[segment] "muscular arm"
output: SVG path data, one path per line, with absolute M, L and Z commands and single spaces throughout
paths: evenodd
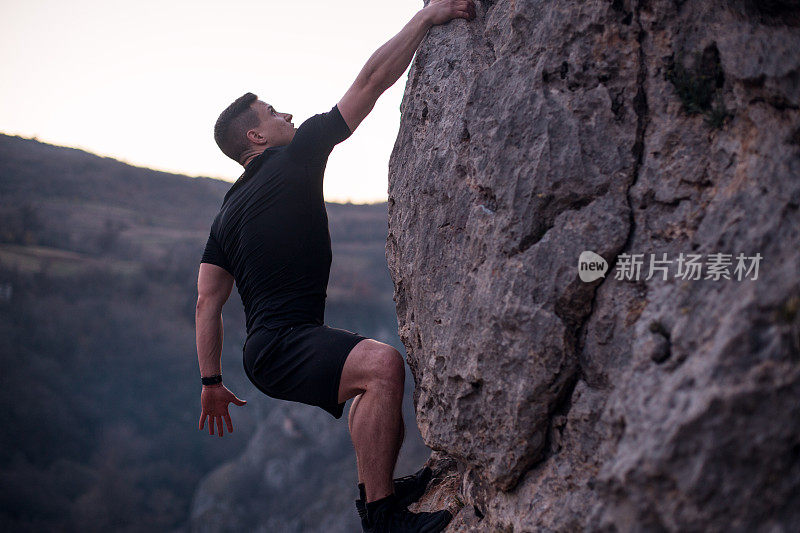
M 196 337 L 201 376 L 206 377 L 221 373 L 221 362 L 223 331 L 221 310 L 230 293 L 235 279 L 225 268 L 209 263 L 201 263 L 198 278 L 198 299 L 196 309 Z M 215 385 L 203 385 L 201 393 L 201 412 L 198 429 L 202 430 L 208 419 L 208 431 L 212 436 L 216 432 L 221 438 L 224 434 L 223 421 L 226 425 L 229 433 L 233 432 L 233 425 L 227 405 L 232 402 L 236 405 L 243 406 L 247 402 L 235 396 L 223 383 Z
M 431 0 L 428 5 L 416 13 L 400 32 L 374 52 L 361 70 L 353 84 L 339 102 L 337 106 L 352 133 L 372 109 L 379 96 L 396 82 L 409 65 L 414 53 L 428 30 L 431 26 L 444 23 L 455 18 L 475 18 L 474 0 Z
M 196 340 L 200 373 L 203 377 L 221 374 L 221 362 L 223 335 L 222 307 L 229 296 L 233 285 L 234 279 L 224 268 L 208 263 L 201 263 L 198 278 L 198 298 L 196 306 Z

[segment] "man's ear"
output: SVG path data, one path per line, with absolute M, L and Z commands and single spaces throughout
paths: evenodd
M 254 129 L 251 129 L 246 132 L 247 139 L 251 142 L 255 144 L 266 144 L 267 140 L 261 133 Z

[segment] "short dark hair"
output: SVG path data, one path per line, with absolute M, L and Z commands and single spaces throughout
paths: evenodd
M 250 105 L 259 98 L 254 94 L 249 92 L 238 98 L 223 111 L 219 116 L 214 127 L 214 140 L 225 155 L 238 162 L 242 154 L 250 145 L 246 135 L 248 130 L 259 125 L 259 118 L 256 110 Z

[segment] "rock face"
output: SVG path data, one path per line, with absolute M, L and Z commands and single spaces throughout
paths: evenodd
M 800 521 L 800 52 L 800 3 L 793 1 L 500 1 L 476 3 L 479 17 L 432 28 L 418 51 L 405 90 L 400 131 L 390 160 L 388 260 L 394 284 L 400 334 L 416 381 L 415 406 L 420 430 L 442 479 L 419 508 L 450 503 L 459 510 L 451 531 L 618 530 L 799 530 Z M 588 283 L 578 277 L 578 258 L 582 251 L 593 251 L 609 262 L 606 276 Z M 643 254 L 640 274 L 624 270 L 633 254 Z M 684 272 L 690 253 L 699 256 L 700 272 Z M 740 252 L 745 269 L 736 271 Z

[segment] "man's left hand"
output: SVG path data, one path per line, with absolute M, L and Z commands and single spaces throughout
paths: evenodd
M 228 410 L 228 404 L 232 402 L 236 405 L 241 406 L 245 405 L 246 401 L 238 398 L 229 390 L 223 385 L 215 385 L 211 386 L 203 386 L 201 394 L 201 406 L 202 410 L 199 425 L 200 431 L 204 427 L 206 418 L 208 418 L 209 435 L 214 435 L 215 421 L 219 437 L 223 437 L 223 417 L 225 420 L 229 433 L 233 433 L 233 425 Z

